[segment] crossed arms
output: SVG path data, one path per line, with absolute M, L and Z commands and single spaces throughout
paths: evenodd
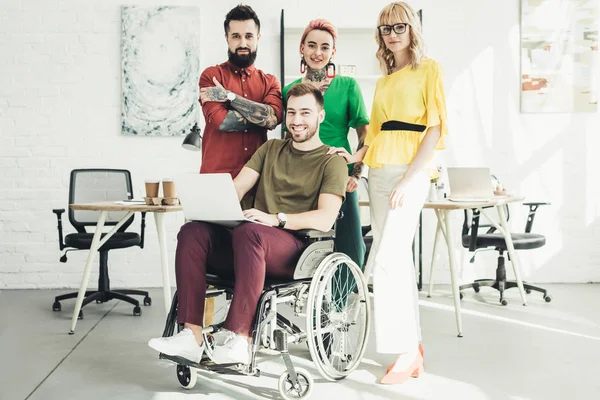
M 235 98 L 230 104 L 233 109 L 228 111 L 223 121 L 219 126 L 219 130 L 227 132 L 236 132 L 246 130 L 250 125 L 255 125 L 266 128 L 270 130 L 274 129 L 278 124 L 276 112 L 270 105 L 258 103 L 247 99 L 237 94 Z M 213 76 L 212 80 L 215 86 L 203 87 L 200 90 L 200 101 L 202 105 L 208 102 L 219 102 L 223 103 L 229 100 L 227 98 L 228 91 Z
M 338 195 L 327 193 L 321 193 L 318 199 L 318 206 L 317 210 L 310 211 L 296 214 L 286 214 L 287 220 L 285 228 L 290 230 L 313 229 L 325 232 L 329 231 L 333 225 L 338 215 L 339 210 L 342 204 L 342 197 Z M 255 185 L 261 174 L 250 168 L 244 167 L 234 180 L 234 185 L 239 201 Z M 267 214 L 259 210 L 254 209 L 244 210 L 244 217 L 274 226 L 278 226 L 279 222 L 275 214 Z

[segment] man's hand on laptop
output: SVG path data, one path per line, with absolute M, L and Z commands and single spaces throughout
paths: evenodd
M 279 221 L 275 215 L 268 214 L 256 209 L 249 209 L 243 211 L 244 217 L 251 220 L 256 221 L 272 226 L 279 226 Z

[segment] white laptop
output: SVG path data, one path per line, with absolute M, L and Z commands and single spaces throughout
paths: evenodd
M 183 210 L 185 218 L 192 221 L 202 221 L 209 222 L 229 227 L 234 227 L 245 221 L 250 222 L 261 223 L 244 218 L 242 209 L 230 174 L 225 173 L 207 174 L 200 174 L 196 173 L 179 176 L 175 180 L 177 191 Z
M 481 167 L 471 168 L 473 167 L 448 167 L 447 169 L 450 192 L 449 200 L 457 202 L 471 202 L 488 201 L 492 199 L 494 195 L 491 179 L 491 173 L 489 168 Z

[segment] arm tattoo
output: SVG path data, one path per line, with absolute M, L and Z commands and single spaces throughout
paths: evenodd
M 363 162 L 358 162 L 353 165 L 353 168 L 350 175 L 358 179 L 360 179 L 362 172 L 363 166 Z M 360 137 L 359 140 L 356 151 L 359 151 L 364 145 L 364 137 Z M 365 135 L 360 135 L 363 136 Z
M 353 165 L 353 168 L 350 175 L 356 178 L 356 179 L 360 179 L 362 172 L 363 166 L 363 162 L 358 162 Z
M 272 107 L 268 105 L 254 102 L 237 95 L 235 99 L 231 102 L 231 106 L 237 111 L 248 121 L 253 124 L 272 130 L 277 126 L 277 117 Z
M 226 132 L 237 132 L 242 131 L 246 129 L 251 126 L 245 118 L 238 112 L 234 110 L 229 110 L 225 118 L 219 127 L 219 130 Z
M 222 101 L 227 99 L 227 92 L 228 91 L 223 88 L 218 87 L 214 86 L 215 87 L 207 87 L 206 94 L 206 95 L 209 99 L 209 101 Z

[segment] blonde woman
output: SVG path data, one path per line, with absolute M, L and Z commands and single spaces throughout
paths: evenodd
M 380 382 L 384 384 L 402 383 L 411 377 L 418 377 L 423 371 L 423 361 L 416 281 L 411 247 L 420 212 L 426 199 L 429 185 L 428 168 L 435 151 L 443 149 L 447 132 L 445 99 L 442 82 L 442 69 L 436 61 L 425 57 L 419 17 L 406 2 L 395 2 L 386 6 L 379 15 L 376 38 L 379 47 L 377 54 L 384 76 L 377 81 L 370 122 L 364 147 L 352 155 L 342 148 L 330 149 L 345 157 L 349 163 L 362 161 L 369 166 L 369 194 L 374 241 L 365 272 L 368 277 L 373 272 L 376 346 L 378 353 L 398 355 L 395 363 L 390 366 Z

